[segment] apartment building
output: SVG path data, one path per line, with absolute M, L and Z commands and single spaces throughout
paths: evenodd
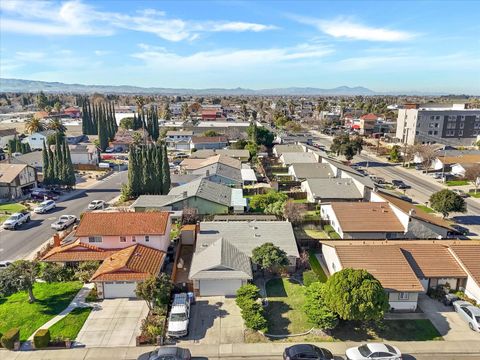
M 403 109 L 399 109 L 397 121 L 397 127 L 396 136 L 402 143 L 406 143 L 410 145 L 417 143 L 439 143 L 452 146 L 471 145 L 475 142 L 480 134 L 480 109 L 466 109 L 464 104 L 454 104 L 450 107 L 433 107 L 421 106 L 417 104 L 407 104 Z

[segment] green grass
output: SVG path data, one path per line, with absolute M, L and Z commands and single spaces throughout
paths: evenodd
M 304 288 L 296 282 L 291 281 L 285 278 L 273 279 L 267 282 L 266 286 L 266 290 L 268 298 L 268 305 L 265 310 L 265 315 L 268 322 L 268 333 L 273 334 L 284 335 L 301 333 L 309 330 L 312 326 L 309 322 L 303 310 L 303 304 L 305 299 L 304 294 Z
M 4 204 L 0 205 L 0 213 L 6 213 L 10 214 L 14 213 L 19 212 L 26 209 L 27 208 L 23 205 L 19 203 L 11 203 L 7 204 Z
M 470 191 L 468 194 L 472 197 L 476 198 L 480 198 L 480 190 L 478 190 L 476 194 L 475 191 Z
M 340 235 L 337 232 L 333 231 L 331 232 L 329 232 L 328 235 L 330 239 L 341 239 Z
M 65 282 L 61 283 L 36 283 L 33 290 L 34 295 L 38 300 L 34 303 L 30 304 L 28 301 L 28 296 L 26 292 L 22 291 L 5 298 L 0 298 L 0 333 L 4 333 L 8 330 L 14 327 L 20 328 L 20 340 L 24 341 L 46 322 L 65 309 L 82 286 L 82 282 Z
M 7 218 L 8 220 L 9 215 L 0 215 L 0 224 L 2 224 Z
M 341 321 L 338 327 L 332 330 L 332 336 L 337 341 L 373 341 L 377 340 L 396 341 L 422 341 L 443 340 L 440 334 L 428 319 L 422 319 L 408 320 L 383 320 L 378 324 L 361 322 Z
M 328 237 L 328 236 L 324 231 L 316 229 L 310 229 L 304 228 L 303 230 L 307 236 L 317 239 L 327 239 Z
M 427 213 L 435 213 L 435 210 L 432 209 L 427 206 L 423 205 L 415 205 L 416 207 L 417 208 Z
M 469 185 L 470 182 L 467 180 L 449 180 L 451 181 L 446 181 L 446 185 L 449 186 L 462 186 Z
M 294 203 L 298 203 L 303 204 L 308 203 L 308 201 L 305 197 L 305 199 L 294 199 L 293 201 Z
M 321 282 L 325 282 L 327 279 L 327 277 L 316 256 L 314 251 L 310 250 L 309 249 L 308 255 L 309 253 L 309 261 L 311 269 L 316 273 L 318 277 Z
M 66 339 L 75 340 L 78 334 L 89 315 L 92 310 L 92 307 L 86 307 L 84 308 L 77 308 L 75 309 L 61 320 L 50 327 L 50 334 L 52 339 Z

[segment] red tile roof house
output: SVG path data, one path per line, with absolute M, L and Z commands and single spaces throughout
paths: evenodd
M 202 109 L 202 120 L 215 120 L 221 118 L 222 118 L 223 114 L 221 109 Z
M 379 116 L 376 115 L 372 113 L 370 113 L 360 117 L 360 134 L 363 135 L 368 135 L 372 133 L 377 120 L 379 120 Z
M 90 280 L 96 284 L 99 297 L 104 298 L 135 297 L 135 289 L 137 284 L 152 275 L 158 275 L 162 269 L 167 249 L 170 243 L 171 218 L 168 212 L 139 213 L 135 212 L 101 212 L 97 213 L 85 213 L 75 233 L 76 241 L 61 246 L 57 243 L 55 247 L 43 257 L 42 261 L 72 264 L 91 260 L 104 261 Z

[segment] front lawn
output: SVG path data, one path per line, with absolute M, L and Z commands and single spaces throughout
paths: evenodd
M 26 209 L 27 208 L 23 205 L 19 203 L 9 203 L 7 204 L 1 204 L 0 207 L 0 213 L 12 214 Z
M 463 186 L 468 185 L 471 183 L 467 180 L 448 180 L 450 181 L 446 181 L 446 185 L 449 186 Z
M 45 323 L 65 309 L 74 297 L 82 287 L 82 282 L 75 282 L 49 283 L 36 283 L 33 290 L 34 295 L 37 301 L 31 305 L 28 301 L 28 296 L 26 292 L 19 292 L 5 298 L 0 298 L 0 333 L 4 333 L 8 330 L 14 327 L 20 328 L 20 340 L 24 341 L 39 328 Z
M 415 205 L 415 207 L 427 213 L 435 213 L 435 210 L 432 209 L 427 206 L 418 204 L 419 205 Z
M 304 299 L 304 287 L 297 283 L 286 278 L 281 278 L 268 281 L 266 285 L 266 289 L 268 300 L 268 305 L 265 310 L 265 315 L 268 322 L 268 334 L 286 335 L 302 333 L 309 330 L 313 327 L 309 322 L 303 310 Z
M 440 334 L 428 319 L 419 319 L 415 320 L 382 320 L 379 324 L 347 321 L 341 321 L 339 325 L 332 331 L 333 338 L 337 341 L 376 341 L 380 340 L 393 341 L 422 341 L 443 340 Z
M 56 323 L 50 327 L 50 334 L 52 339 L 59 339 L 64 340 L 66 339 L 75 340 L 78 334 L 93 308 L 89 307 L 86 307 L 84 308 L 76 308 L 61 320 Z
M 476 198 L 480 198 L 480 190 L 475 193 L 474 189 L 473 191 L 471 191 L 467 194 L 470 195 L 472 197 Z

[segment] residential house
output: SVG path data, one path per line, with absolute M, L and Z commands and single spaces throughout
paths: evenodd
M 360 117 L 359 126 L 359 131 L 360 135 L 370 135 L 373 133 L 378 120 L 382 118 L 372 113 L 368 113 L 370 114 L 363 115 Z
M 78 144 L 83 141 L 88 141 L 88 137 L 86 135 L 79 133 L 80 134 L 77 134 L 70 133 L 66 135 L 67 143 L 73 145 Z
M 204 149 L 220 149 L 224 148 L 228 146 L 228 141 L 226 137 L 222 136 L 215 136 L 211 137 L 205 136 L 193 136 L 190 141 L 190 149 L 195 149 L 199 150 Z
M 78 144 L 76 145 L 69 145 L 69 148 L 71 156 L 72 164 L 77 165 L 83 164 L 94 165 L 98 165 L 100 157 L 100 153 L 98 148 L 93 144 Z
M 452 156 L 439 156 L 433 161 L 432 166 L 433 169 L 438 171 L 443 169 L 448 170 L 453 166 L 457 164 L 463 164 L 461 168 L 465 168 L 467 166 L 471 166 L 475 164 L 480 164 L 480 154 L 462 154 L 464 155 Z M 467 164 L 473 164 L 471 165 L 465 165 Z
M 393 311 L 405 311 L 414 312 L 417 307 L 418 294 L 424 291 L 423 287 L 401 250 L 401 249 L 395 246 L 369 245 L 352 245 L 345 242 L 346 241 L 322 242 L 322 253 L 325 264 L 330 274 L 333 274 L 345 268 L 362 269 L 367 271 L 375 277 L 380 282 L 387 293 L 390 306 Z
M 31 149 L 34 150 L 38 149 L 42 149 L 44 142 L 46 145 L 48 137 L 48 136 L 55 135 L 55 131 L 51 130 L 44 130 L 46 131 L 37 132 L 33 133 L 22 140 L 23 143 L 28 143 Z
M 307 179 L 324 178 L 335 178 L 337 174 L 337 170 L 328 163 L 296 163 L 289 166 L 288 173 L 290 175 L 297 181 L 303 181 Z
M 165 254 L 170 243 L 171 220 L 168 212 L 88 212 L 83 214 L 75 234 L 76 240 L 68 244 L 60 245 L 59 243 L 43 257 L 42 261 L 48 262 L 71 263 L 76 263 L 84 261 L 104 261 L 90 280 L 96 283 L 99 296 L 103 298 L 136 297 L 134 290 L 138 282 L 142 281 L 150 276 L 157 276 L 163 265 Z
M 280 157 L 282 154 L 294 152 L 295 153 L 301 153 L 305 152 L 305 151 L 302 145 L 292 144 L 287 144 L 285 145 L 275 145 L 272 152 L 275 157 Z
M 0 199 L 5 199 L 12 200 L 23 196 L 28 189 L 35 188 L 37 184 L 36 172 L 34 167 L 24 164 L 16 164 L 0 163 Z
M 453 165 L 452 164 L 450 173 L 455 176 L 461 178 L 465 177 L 467 170 L 475 167 L 480 166 L 480 163 L 457 163 Z
M 291 152 L 289 153 L 284 153 L 280 156 L 279 160 L 282 164 L 283 166 L 287 166 L 298 163 L 312 163 L 310 164 L 318 163 L 318 159 L 313 152 Z
M 218 155 L 205 159 L 191 159 L 191 158 L 183 160 L 180 166 L 183 172 L 190 175 L 200 175 L 214 182 L 238 187 L 242 185 L 241 162 L 237 160 L 224 155 Z
M 247 162 L 250 157 L 250 151 L 243 149 L 208 149 L 204 150 L 199 150 L 192 153 L 190 157 L 192 159 L 205 159 L 217 155 L 225 155 L 238 160 L 242 162 Z
M 235 295 L 238 288 L 251 278 L 251 270 L 248 269 L 246 257 L 251 258 L 253 249 L 265 243 L 272 243 L 286 252 L 290 262 L 289 269 L 294 271 L 299 254 L 291 223 L 274 221 L 230 221 L 226 222 L 202 222 L 196 238 L 196 245 L 190 270 L 189 279 L 193 281 L 193 289 L 199 296 Z M 213 276 L 214 270 L 217 275 Z
M 220 107 L 210 108 L 206 108 L 202 106 L 201 114 L 202 120 L 213 120 L 222 119 L 223 117 L 223 111 Z
M 360 201 L 364 199 L 365 194 L 358 184 L 356 184 L 352 178 L 333 178 L 329 179 L 316 178 L 312 179 L 308 179 L 300 184 L 302 191 L 307 193 L 307 200 L 312 203 L 317 203 L 333 201 Z
M 227 214 L 230 212 L 236 212 L 243 213 L 246 207 L 246 200 L 243 196 L 242 189 L 236 189 L 210 181 L 205 178 L 200 178 L 185 184 L 171 189 L 168 195 L 142 195 L 132 204 L 132 208 L 137 212 L 156 210 L 163 210 L 178 211 L 187 208 L 196 208 L 199 214 L 205 215 L 212 214 Z
M 24 154 L 20 154 L 15 156 L 10 157 L 9 162 L 12 164 L 24 164 L 34 167 L 38 174 L 38 172 L 42 172 L 43 170 L 43 161 L 42 152 L 40 151 L 35 151 Z
M 140 130 L 127 130 L 119 128 L 115 136 L 114 140 L 109 143 L 117 152 L 123 152 L 128 151 L 130 147 L 133 143 L 133 139 L 134 133 L 138 133 L 142 143 L 145 141 L 147 134 Z
M 165 143 L 166 141 L 167 148 L 171 149 L 180 150 L 190 150 L 190 141 L 193 135 L 193 131 L 176 131 L 170 130 L 172 131 L 167 131 L 166 136 Z
M 77 107 L 68 107 L 63 111 L 64 115 L 68 116 L 72 118 L 80 118 L 81 116 L 81 110 Z
M 10 140 L 12 140 L 17 136 L 17 132 L 15 128 L 11 128 L 13 129 L 0 129 L 0 149 L 6 148 Z
M 480 303 L 480 264 L 479 260 L 480 248 L 480 244 L 474 244 L 458 243 L 458 244 L 450 246 L 451 253 L 460 264 L 467 274 L 468 276 L 464 289 L 466 295 Z
M 339 235 L 341 239 L 350 239 L 354 240 L 367 239 L 393 239 L 405 237 L 406 229 L 397 217 L 395 213 L 387 202 L 334 202 L 321 205 L 321 218 L 329 222 L 332 227 Z

